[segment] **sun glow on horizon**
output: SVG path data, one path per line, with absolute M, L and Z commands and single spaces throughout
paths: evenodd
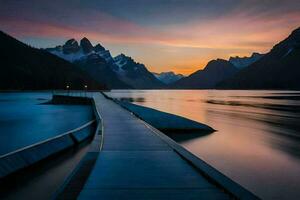
M 210 60 L 219 58 L 227 59 L 231 56 L 248 56 L 255 52 L 266 53 L 278 42 L 288 36 L 293 29 L 298 28 L 300 19 L 300 5 L 297 1 L 289 0 L 289 4 L 278 1 L 276 5 L 270 0 L 263 2 L 258 1 L 254 4 L 249 1 L 238 2 L 226 4 L 222 1 L 207 3 L 199 1 L 198 4 L 185 3 L 183 8 L 181 2 L 163 5 L 159 1 L 155 1 L 149 6 L 154 10 L 156 15 L 149 13 L 140 5 L 122 3 L 123 9 L 115 8 L 111 2 L 103 1 L 69 4 L 67 0 L 61 2 L 56 5 L 46 2 L 44 6 L 36 0 L 29 0 L 37 6 L 31 7 L 29 3 L 19 2 L 9 2 L 0 8 L 0 22 L 2 30 L 35 47 L 50 47 L 61 44 L 61 42 L 71 38 L 79 39 L 86 36 L 94 43 L 100 43 L 114 55 L 122 53 L 132 57 L 137 61 L 146 65 L 150 71 L 158 72 L 171 71 L 187 75 L 205 67 Z M 69 8 L 68 12 L 63 9 L 67 4 Z M 44 10 L 46 5 L 49 10 Z M 167 16 L 165 11 L 169 11 Z

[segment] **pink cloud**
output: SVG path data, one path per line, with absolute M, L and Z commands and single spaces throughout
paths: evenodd
M 88 16 L 79 20 L 75 23 L 73 22 L 68 24 L 64 22 L 43 22 L 43 20 L 35 19 L 22 19 L 10 17 L 2 18 L 0 20 L 3 29 L 18 37 L 29 37 L 62 38 L 75 38 L 88 37 L 94 40 L 96 40 L 113 43 L 146 43 L 160 41 L 163 36 L 148 28 L 137 25 L 134 23 L 101 13 L 91 12 Z M 81 19 L 81 16 L 77 17 Z
M 254 15 L 250 11 L 248 12 L 237 10 L 221 17 L 202 20 L 196 20 L 178 24 L 160 25 L 148 27 L 145 25 L 140 25 L 131 21 L 95 11 L 84 11 L 80 12 L 70 11 L 66 11 L 65 15 L 61 16 L 56 19 L 52 19 L 46 20 L 35 16 L 31 17 L 19 16 L 0 18 L 1 29 L 19 38 L 25 37 L 54 38 L 74 38 L 79 39 L 85 36 L 96 42 L 118 45 L 126 44 L 131 45 L 138 45 L 143 47 L 136 50 L 135 54 L 138 54 L 141 62 L 144 62 L 157 71 L 164 70 L 171 67 L 176 71 L 186 74 L 196 70 L 204 66 L 210 59 L 217 58 L 227 58 L 232 55 L 248 55 L 255 51 L 266 52 L 275 44 L 286 37 L 295 28 L 299 27 L 300 15 L 298 12 L 283 13 L 279 15 L 267 13 L 262 13 Z M 164 52 L 162 47 L 166 47 L 175 52 Z M 149 46 L 155 46 L 155 49 L 148 51 Z M 186 49 L 195 49 L 187 53 Z M 204 51 L 199 51 L 199 49 L 207 49 Z

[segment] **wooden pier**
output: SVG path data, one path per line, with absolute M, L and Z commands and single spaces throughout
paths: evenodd
M 93 93 L 94 105 L 101 120 L 102 126 L 102 138 L 101 150 L 93 167 L 91 172 L 78 196 L 79 199 L 157 199 L 163 200 L 168 199 L 257 199 L 257 197 L 213 168 L 200 159 L 189 152 L 175 142 L 153 127 L 138 118 L 132 113 L 117 104 L 100 93 Z

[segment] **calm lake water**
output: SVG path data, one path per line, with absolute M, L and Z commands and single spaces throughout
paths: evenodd
M 67 131 L 78 127 L 89 121 L 93 118 L 91 106 L 73 105 L 49 105 L 41 104 L 51 99 L 51 93 L 0 93 L 0 139 L 1 143 L 0 148 L 0 155 L 2 155 L 18 149 L 38 142 L 63 133 Z
M 218 131 L 207 136 L 181 141 L 181 144 L 202 159 L 229 177 L 264 199 L 300 199 L 300 92 L 290 91 L 231 91 L 209 90 L 150 90 L 146 91 L 140 90 L 115 90 L 107 94 L 115 98 L 132 101 L 137 104 L 168 112 L 189 118 L 209 125 Z

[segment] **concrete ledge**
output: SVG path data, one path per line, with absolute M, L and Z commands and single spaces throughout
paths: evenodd
M 134 104 L 127 102 L 117 100 L 110 97 L 104 93 L 102 93 L 106 98 L 113 101 L 134 114 L 139 118 L 150 124 L 154 127 L 166 133 L 168 132 L 175 133 L 201 133 L 205 134 L 214 132 L 215 130 L 211 127 L 205 124 L 183 117 L 169 113 L 161 111 L 155 109 Z
M 54 199 L 76 199 L 84 186 L 84 185 L 94 166 L 98 157 L 99 153 L 100 152 L 88 152 L 83 158 L 78 165 L 60 188 L 60 190 L 55 194 L 53 195 Z
M 10 156 L 8 156 L 0 159 L 0 178 L 2 178 L 6 176 L 11 173 L 23 168 L 24 168 L 28 165 L 26 161 L 22 156 L 21 154 L 13 154 Z
M 94 135 L 94 131 L 85 131 L 90 130 L 91 126 L 97 121 L 93 120 L 77 128 L 62 134 L 46 140 L 17 150 L 4 155 L 0 156 L 0 178 L 4 178 L 10 174 L 34 164 L 64 150 L 72 147 L 86 139 Z
M 62 95 L 56 94 L 52 96 L 52 99 L 46 104 L 83 104 L 83 105 L 87 104 L 91 104 L 92 100 L 91 98 L 83 96 L 84 97 L 78 96 L 68 96 L 68 94 L 64 95 Z
M 207 125 L 176 115 L 169 113 L 164 112 L 154 109 L 126 102 L 119 101 L 115 100 L 116 104 L 117 103 L 126 109 L 133 113 L 140 118 L 153 126 L 158 129 L 162 131 L 171 132 L 182 132 L 180 133 L 189 132 L 210 133 L 215 131 L 214 129 Z
M 71 134 L 77 143 L 81 143 L 82 142 L 90 137 L 92 132 L 94 132 L 93 129 L 96 130 L 96 128 L 95 123 L 93 123 L 80 130 L 73 133 L 71 133 Z
M 70 147 L 75 144 L 74 143 L 72 139 L 69 135 L 66 135 L 59 138 L 56 138 L 47 142 L 41 144 L 24 150 L 19 152 L 27 163 L 27 165 L 31 165 L 47 157 L 65 149 Z
M 79 194 L 84 186 L 95 164 L 103 145 L 103 122 L 100 114 L 96 107 L 96 105 L 94 99 L 92 99 L 92 103 L 95 116 L 96 117 L 97 125 L 95 133 L 95 136 L 90 146 L 89 150 L 85 156 L 80 162 L 79 164 L 66 179 L 63 184 L 59 189 L 53 196 L 54 199 L 76 199 Z
M 249 191 L 223 174 L 202 160 L 187 150 L 172 139 L 167 136 L 155 128 L 148 124 L 142 120 L 141 121 L 152 130 L 156 134 L 162 139 L 180 155 L 187 161 L 197 169 L 202 174 L 208 179 L 213 182 L 218 186 L 222 188 L 233 196 L 238 199 L 248 200 L 252 200 L 259 199 L 259 198 Z
M 0 178 L 2 178 L 18 170 L 29 166 L 49 156 L 70 147 L 75 144 L 69 135 L 65 135 L 63 136 L 37 145 L 29 148 L 26 148 L 22 150 L 0 158 Z

